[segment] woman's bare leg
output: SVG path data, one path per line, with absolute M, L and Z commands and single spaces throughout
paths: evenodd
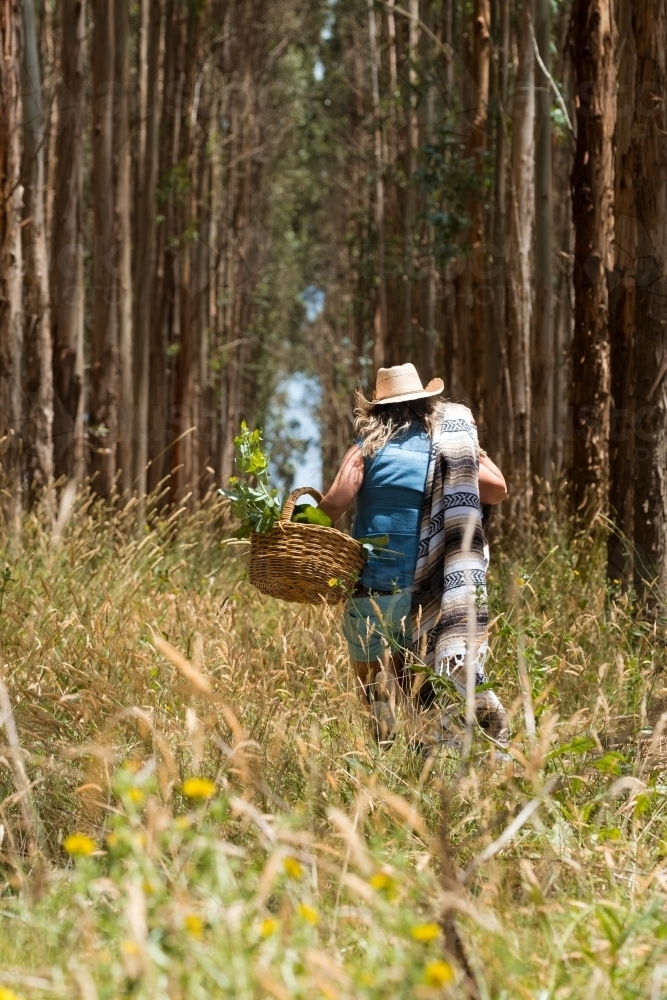
M 355 680 L 357 692 L 363 706 L 368 708 L 369 704 L 367 690 L 371 682 L 374 680 L 375 674 L 379 668 L 379 664 L 365 661 L 351 661 L 355 672 Z
M 388 741 L 392 736 L 395 723 L 395 715 L 397 680 L 391 654 L 387 650 L 382 658 L 382 662 L 352 661 L 355 672 L 360 699 L 365 708 L 370 710 L 373 733 L 380 742 Z

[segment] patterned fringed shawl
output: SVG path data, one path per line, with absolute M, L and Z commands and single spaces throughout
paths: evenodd
M 477 684 L 485 683 L 484 664 L 488 646 L 488 611 L 486 593 L 486 555 L 479 490 L 479 447 L 476 427 L 469 409 L 461 404 L 447 403 L 440 432 L 434 435 L 427 476 L 419 546 L 411 608 L 414 657 L 440 674 L 448 674 L 466 686 L 462 673 L 469 636 L 468 615 L 472 597 L 476 611 L 474 660 Z M 468 551 L 464 550 L 466 531 L 471 518 L 473 522 L 472 539 Z

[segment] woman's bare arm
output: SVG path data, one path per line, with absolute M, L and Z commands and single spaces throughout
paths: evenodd
M 331 487 L 319 505 L 322 510 L 335 522 L 353 503 L 362 485 L 364 477 L 364 458 L 358 446 L 354 444 L 346 453 L 339 471 Z
M 495 464 L 485 455 L 480 455 L 479 482 L 480 500 L 482 504 L 488 504 L 492 505 L 500 503 L 507 495 L 507 490 L 505 480 L 501 472 Z

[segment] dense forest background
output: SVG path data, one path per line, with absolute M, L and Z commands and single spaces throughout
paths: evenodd
M 665 291 L 667 166 L 667 10 L 660 0 L 407 0 L 404 7 L 391 0 L 90 0 L 7 0 L 1 11 L 0 415 L 4 510 L 9 530 L 38 499 L 54 518 L 61 484 L 89 476 L 100 496 L 122 498 L 162 489 L 165 501 L 201 496 L 232 473 L 233 439 L 242 418 L 263 425 L 276 389 L 295 371 L 317 380 L 325 481 L 329 479 L 350 439 L 353 387 L 371 388 L 377 366 L 414 361 L 426 379 L 441 372 L 450 395 L 473 406 L 485 445 L 507 473 L 511 494 L 496 525 L 526 533 L 532 520 L 565 508 L 587 521 L 610 517 L 619 529 L 609 544 L 609 577 L 622 583 L 667 577 L 667 447 Z M 277 422 L 278 445 L 289 452 L 289 427 Z

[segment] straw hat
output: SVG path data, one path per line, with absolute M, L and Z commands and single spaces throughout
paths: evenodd
M 443 392 L 444 386 L 442 379 L 438 378 L 432 379 L 424 388 L 414 365 L 409 363 L 388 368 L 379 368 L 376 380 L 376 385 L 373 395 L 372 405 L 387 404 L 413 400 L 437 395 Z

